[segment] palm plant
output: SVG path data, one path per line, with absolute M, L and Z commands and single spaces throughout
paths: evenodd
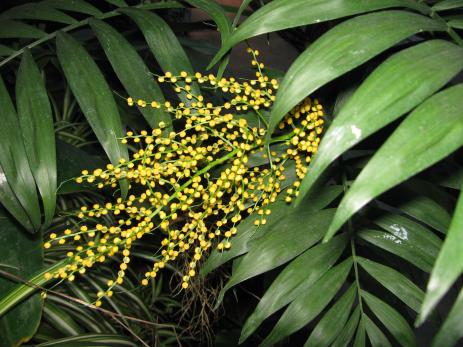
M 433 346 L 454 346 L 462 336 L 463 294 L 459 280 L 463 269 L 463 203 L 460 192 L 463 184 L 461 149 L 463 142 L 463 90 L 460 73 L 463 68 L 462 2 L 458 0 L 429 1 L 407 0 L 276 0 L 265 3 L 244 0 L 231 22 L 224 8 L 212 0 L 148 1 L 130 6 L 123 0 L 109 0 L 100 8 L 82 0 L 64 1 L 43 0 L 11 8 L 0 15 L 0 36 L 9 40 L 0 46 L 2 78 L 0 93 L 4 122 L 0 152 L 0 200 L 5 209 L 2 220 L 2 273 L 10 273 L 9 280 L 1 280 L 0 329 L 5 345 L 17 345 L 35 334 L 43 310 L 44 315 L 35 341 L 44 345 L 138 345 L 137 335 L 146 340 L 166 333 L 165 345 L 178 343 L 170 329 L 159 329 L 152 336 L 123 321 L 128 339 L 98 312 L 90 314 L 58 294 L 52 295 L 43 308 L 37 288 L 46 285 L 43 273 L 59 265 L 60 260 L 47 251 L 47 269 L 43 271 L 42 236 L 64 222 L 55 216 L 57 198 L 71 205 L 78 188 L 67 180 L 84 168 L 98 167 L 100 159 L 75 146 L 105 154 L 112 163 L 127 157 L 131 149 L 119 142 L 125 127 L 136 129 L 172 121 L 163 109 L 139 108 L 144 120 L 138 123 L 110 89 L 122 95 L 139 95 L 142 99 L 163 101 L 168 93 L 153 81 L 148 64 L 154 56 L 159 71 L 194 71 L 187 53 L 166 21 L 156 11 L 193 6 L 207 12 L 220 32 L 222 45 L 208 67 L 219 64 L 218 75 L 225 73 L 231 48 L 258 35 L 301 27 L 306 29 L 292 34 L 312 36 L 297 43 L 311 41 L 283 75 L 269 118 L 267 144 L 282 118 L 306 97 L 316 93 L 331 112 L 327 129 L 293 205 L 277 199 L 266 225 L 255 226 L 253 213 L 240 223 L 230 251 L 214 251 L 201 268 L 203 276 L 232 259 L 232 275 L 216 300 L 235 300 L 225 293 L 232 287 L 247 289 L 247 279 L 260 282 L 259 302 L 242 327 L 240 343 L 252 338 L 262 345 L 347 346 L 429 345 L 418 326 L 427 321 Z M 114 298 L 114 310 L 150 321 L 154 319 L 149 303 L 154 297 L 139 298 L 136 286 L 129 282 L 126 289 L 139 304 L 135 309 Z M 110 268 L 102 268 L 80 288 L 70 285 L 57 291 L 84 299 L 87 293 Z M 441 323 L 442 298 L 452 304 Z M 238 25 L 240 16 L 251 4 L 254 11 Z M 11 281 L 11 274 L 29 281 L 18 285 Z M 134 28 L 143 34 L 144 42 L 134 40 Z M 16 110 L 9 91 L 16 89 Z M 249 165 L 264 166 L 269 161 L 257 161 Z M 121 182 L 120 192 L 123 197 L 127 187 Z M 86 322 L 85 331 L 78 329 L 79 322 Z M 93 193 L 88 186 L 81 198 Z M 131 19 L 130 27 L 119 18 Z M 152 255 L 148 250 L 140 258 Z

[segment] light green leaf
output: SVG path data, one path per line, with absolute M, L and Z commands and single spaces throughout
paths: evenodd
M 376 246 L 394 254 L 406 260 L 420 269 L 428 273 L 432 270 L 433 262 L 430 260 L 429 255 L 423 255 L 415 248 L 413 243 L 411 243 L 404 239 L 389 233 L 375 230 L 363 230 L 357 233 L 357 236 L 370 243 Z
M 463 7 L 463 0 L 443 0 L 445 1 L 440 1 L 432 7 L 432 10 L 435 11 L 441 11 L 453 9 L 461 7 Z
M 122 9 L 121 12 L 129 16 L 135 22 L 142 32 L 154 56 L 164 72 L 168 71 L 177 76 L 183 71 L 187 72 L 190 76 L 194 74 L 192 66 L 184 50 L 180 44 L 175 34 L 166 22 L 156 14 L 138 9 L 131 8 L 129 9 Z M 197 82 L 191 84 L 193 94 L 199 95 L 200 91 Z M 187 105 L 191 103 L 191 100 L 187 99 L 185 92 L 178 96 Z
M 381 9 L 393 7 L 410 7 L 421 11 L 425 13 L 429 13 L 429 8 L 414 1 L 392 0 L 371 1 L 366 0 L 278 0 L 268 3 L 255 12 L 238 27 L 225 42 L 210 64 L 209 68 L 215 64 L 222 57 L 233 47 L 240 42 L 255 36 L 285 29 L 327 21 L 339 18 Z
M 407 347 L 416 346 L 416 339 L 413 331 L 408 323 L 396 310 L 386 303 L 373 295 L 363 290 L 361 293 L 362 298 L 375 315 L 401 345 Z
M 340 235 L 327 243 L 320 244 L 309 249 L 300 255 L 290 263 L 284 269 L 273 282 L 266 292 L 253 312 L 248 318 L 243 326 L 240 338 L 240 343 L 249 337 L 260 325 L 265 319 L 298 297 L 305 292 L 331 268 L 341 255 L 346 245 L 347 239 L 346 235 Z
M 303 327 L 316 317 L 328 304 L 341 287 L 350 271 L 352 264 L 352 259 L 348 258 L 343 262 L 330 270 L 312 286 L 289 305 L 271 332 L 262 343 L 261 346 L 271 346 L 285 337 L 297 331 Z
M 139 108 L 148 123 L 153 128 L 158 127 L 159 122 L 163 121 L 167 125 L 166 131 L 172 130 L 171 120 L 170 115 L 163 110 L 150 107 L 150 101 L 156 101 L 164 105 L 165 100 L 161 90 L 156 80 L 154 79 L 145 63 L 130 43 L 116 30 L 102 21 L 96 19 L 92 19 L 88 22 L 96 35 L 118 77 L 130 96 L 136 100 L 142 99 L 148 102 L 148 106 Z
M 22 141 L 17 139 L 22 138 L 17 115 L 3 80 L 0 77 L 0 103 L 2 106 L 2 124 L 0 131 L 0 165 L 3 176 L 1 187 L 5 185 L 8 192 L 0 193 L 2 202 L 9 212 L 22 224 L 31 231 L 40 227 L 41 221 L 40 210 L 35 181 L 28 162 L 24 145 Z
M 304 345 L 306 347 L 329 346 L 335 339 L 342 330 L 348 319 L 351 311 L 352 306 L 356 297 L 357 290 L 355 282 L 343 295 L 326 313 L 314 329 Z
M 52 304 L 47 301 L 43 308 L 43 318 L 49 322 L 54 328 L 66 336 L 73 336 L 83 334 L 83 330 L 79 326 L 69 315 L 68 313 L 57 306 Z
M 460 147 L 463 143 L 463 118 L 460 113 L 463 108 L 463 84 L 449 88 L 431 97 L 417 108 L 404 120 L 373 157 L 359 175 L 341 202 L 325 239 L 329 239 L 351 216 L 373 199 L 386 191 L 425 169 L 442 159 Z
M 48 21 L 66 24 L 72 24 L 77 22 L 75 19 L 62 12 L 47 5 L 42 3 L 28 3 L 26 4 L 17 6 L 10 9 L 0 14 L 0 20 L 7 19 L 28 19 Z
M 438 256 L 431 274 L 427 287 L 427 292 L 423 304 L 418 322 L 422 323 L 430 313 L 435 306 L 448 290 L 463 271 L 463 194 L 461 192 L 448 233 L 443 246 Z
M 390 291 L 402 301 L 416 312 L 420 312 L 420 308 L 424 297 L 424 292 L 405 276 L 394 269 L 362 257 L 357 257 L 358 262 L 364 270 L 368 273 L 377 281 Z
M 49 6 L 57 9 L 70 11 L 87 14 L 93 16 L 97 16 L 103 14 L 100 10 L 94 6 L 82 0 L 68 0 L 64 1 L 60 0 L 46 0 L 41 2 Z
M 90 56 L 80 44 L 67 34 L 61 32 L 57 34 L 57 52 L 59 60 L 72 91 L 84 114 L 113 165 L 117 165 L 120 158 L 128 159 L 127 147 L 121 143 L 119 139 L 124 135 L 118 110 L 114 98 L 108 85 L 98 67 Z M 125 196 L 127 191 L 127 182 L 121 181 L 122 196 Z
M 45 84 L 41 74 L 30 53 L 27 49 L 23 54 L 17 77 L 16 86 L 16 94 L 19 122 L 27 158 L 39 192 L 42 198 L 45 218 L 44 219 L 44 227 L 48 226 L 54 215 L 56 203 L 56 193 L 57 183 L 55 138 L 52 112 Z
M 2 297 L 15 288 L 16 284 L 14 278 L 18 277 L 22 279 L 27 279 L 42 266 L 43 257 L 42 244 L 42 234 L 39 232 L 32 234 L 28 233 L 23 230 L 0 209 L 0 251 L 2 255 L 2 263 L 10 267 L 1 270 L 0 275 L 0 292 Z M 34 334 L 40 322 L 42 302 L 39 295 L 32 295 L 34 296 L 24 297 L 11 306 L 9 311 L 5 314 L 0 316 L 0 347 L 6 347 L 17 346 L 31 338 Z M 12 277 L 6 276 L 5 272 L 10 273 Z
M 272 111 L 267 139 L 269 140 L 272 131 L 280 121 L 289 111 L 306 97 L 325 84 L 340 76 L 365 62 L 387 49 L 410 36 L 423 31 L 433 31 L 446 30 L 446 25 L 439 22 L 417 14 L 401 11 L 383 11 L 355 17 L 338 25 L 324 34 L 299 56 L 289 69 L 279 88 Z
M 322 173 L 333 161 L 350 148 L 412 109 L 441 88 L 463 68 L 463 49 L 451 43 L 441 40 L 431 40 L 404 50 L 390 57 L 370 74 L 340 111 L 328 129 L 310 166 L 310 175 L 306 175 L 301 186 L 300 200 L 312 185 Z
M 320 211 L 316 213 L 299 210 L 287 215 L 283 218 L 267 233 L 260 238 L 254 241 L 249 251 L 244 257 L 240 264 L 224 288 L 220 292 L 217 300 L 218 304 L 221 302 L 226 291 L 235 285 L 272 269 L 289 261 L 319 241 L 330 222 L 334 212 L 332 209 Z M 284 234 L 280 230 L 285 230 Z
M 366 331 L 371 343 L 372 347 L 392 347 L 392 346 L 385 335 L 369 317 L 365 315 L 363 315 L 363 320 L 365 323 L 365 327 Z
M 459 340 L 463 337 L 463 288 L 459 294 L 456 301 L 453 306 L 439 331 L 435 337 L 432 343 L 432 347 L 455 346 Z
M 450 27 L 458 29 L 463 29 L 463 19 L 453 19 L 455 20 L 451 20 L 447 23 Z
M 360 314 L 360 310 L 358 304 L 357 306 L 349 319 L 347 323 L 339 334 L 336 339 L 331 346 L 332 347 L 347 347 L 352 339 L 354 335 L 359 322 Z
M 0 21 L 0 38 L 35 38 L 35 39 L 44 37 L 47 33 L 39 29 L 34 26 L 17 21 L 9 20 Z

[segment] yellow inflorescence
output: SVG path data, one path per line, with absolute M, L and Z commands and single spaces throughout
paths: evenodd
M 62 244 L 74 241 L 76 249 L 67 253 L 68 261 L 60 270 L 45 276 L 73 281 L 76 274 L 84 274 L 88 268 L 109 258 L 119 259 L 119 270 L 116 278 L 108 280 L 107 289 L 98 293 L 97 305 L 101 305 L 101 297 L 111 297 L 114 285 L 123 283 L 134 245 L 147 234 L 159 233 L 163 235 L 159 259 L 140 281 L 145 286 L 166 264 L 182 256 L 188 259 L 181 286 L 187 288 L 192 277 L 196 276 L 198 263 L 213 246 L 225 251 L 231 247 L 231 239 L 237 232 L 237 225 L 249 214 L 256 213 L 260 216 L 254 225 L 263 225 L 271 211 L 271 205 L 282 191 L 288 170 L 295 170 L 296 178 L 286 193 L 287 202 L 297 195 L 300 181 L 306 173 L 311 156 L 316 152 L 323 125 L 323 108 L 317 101 L 305 100 L 288 114 L 277 127 L 282 134 L 274 138 L 268 152 L 264 147 L 267 120 L 264 113 L 273 103 L 278 82 L 263 73 L 264 64 L 257 62 L 258 51 L 248 50 L 253 56 L 252 65 L 257 67 L 256 79 L 244 81 L 233 78 L 217 78 L 213 75 L 202 76 L 199 72 L 191 76 L 182 70 L 177 76 L 169 72 L 157 78 L 160 83 L 171 83 L 175 91 L 190 102 L 181 102 L 176 105 L 166 102 L 126 99 L 129 106 L 161 108 L 174 116 L 178 130 L 172 132 L 170 126 L 161 122 L 157 128 L 137 134 L 129 131 L 122 141 L 140 147 L 129 162 L 121 159 L 118 165 L 108 164 L 106 168 L 83 172 L 75 181 L 93 183 L 99 188 L 116 187 L 121 179 L 128 179 L 131 194 L 125 199 L 120 198 L 102 205 L 82 206 L 76 216 L 82 221 L 78 227 L 66 230 L 60 235 L 52 233 L 44 246 L 48 249 L 53 243 Z M 218 106 L 192 91 L 193 81 L 212 91 L 220 90 L 230 98 Z M 266 157 L 266 163 L 253 166 L 252 160 Z M 108 224 L 109 216 L 118 222 Z

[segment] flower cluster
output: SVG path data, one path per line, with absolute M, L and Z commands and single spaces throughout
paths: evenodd
M 249 50 L 253 57 L 251 64 L 257 68 L 255 79 L 218 78 L 213 75 L 179 73 L 175 75 L 169 72 L 156 78 L 160 83 L 169 83 L 185 102 L 173 103 L 127 98 L 128 106 L 161 108 L 173 115 L 174 126 L 161 122 L 157 128 L 137 134 L 129 131 L 122 141 L 137 148 L 129 162 L 121 159 L 118 165 L 108 164 L 106 168 L 83 172 L 76 182 L 95 184 L 99 189 L 116 188 L 120 180 L 129 181 L 129 194 L 127 198 L 118 198 L 103 205 L 82 206 L 77 215 L 80 222 L 74 229 L 67 229 L 60 235 L 52 234 L 44 246 L 48 248 L 55 244 L 73 243 L 74 249 L 67 253 L 68 260 L 63 267 L 47 276 L 73 281 L 76 274 L 83 274 L 96 263 L 103 262 L 110 258 L 119 260 L 117 277 L 108 280 L 106 290 L 98 293 L 97 306 L 101 305 L 101 297 L 111 297 L 114 285 L 123 283 L 134 247 L 146 234 L 162 234 L 158 260 L 144 276 L 140 284 L 147 285 L 167 263 L 185 256 L 187 263 L 181 286 L 187 288 L 192 277 L 196 275 L 199 262 L 214 246 L 223 251 L 231 247 L 231 239 L 237 232 L 237 225 L 250 214 L 259 214 L 256 225 L 264 225 L 273 203 L 285 187 L 287 203 L 297 194 L 300 181 L 306 173 L 308 162 L 317 149 L 323 126 L 323 108 L 317 101 L 305 100 L 288 114 L 278 126 L 278 136 L 273 139 L 269 147 L 265 146 L 268 110 L 275 99 L 278 82 L 264 74 L 264 65 L 257 61 L 258 51 Z M 195 90 L 198 86 L 210 94 L 219 94 L 226 100 L 218 105 Z

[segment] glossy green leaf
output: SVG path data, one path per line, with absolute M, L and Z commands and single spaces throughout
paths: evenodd
M 359 323 L 360 311 L 358 304 L 348 321 L 331 346 L 332 347 L 347 347 L 354 336 Z
M 386 303 L 375 296 L 365 291 L 362 291 L 361 297 L 371 310 L 381 322 L 402 346 L 407 347 L 416 346 L 416 339 L 413 331 L 408 323 L 396 310 Z
M 47 33 L 39 29 L 34 26 L 17 21 L 9 20 L 0 21 L 0 38 L 35 38 L 35 39 L 44 37 Z
M 235 285 L 272 269 L 289 261 L 319 241 L 329 224 L 333 215 L 334 210 L 323 210 L 316 213 L 299 210 L 287 215 L 283 218 L 267 233 L 262 237 L 254 241 L 250 250 L 244 257 L 240 264 L 226 285 L 219 294 L 217 302 L 221 302 L 226 291 Z M 280 230 L 285 230 L 284 234 Z
M 240 25 L 223 45 L 210 64 L 209 68 L 216 63 L 229 50 L 238 43 L 255 36 L 272 32 L 300 26 L 314 24 L 339 18 L 386 8 L 397 7 L 408 7 L 416 9 L 426 13 L 430 10 L 427 7 L 414 1 L 392 0 L 371 1 L 366 0 L 280 0 L 270 2 L 255 12 Z
M 46 342 L 36 345 L 36 347 L 99 347 L 103 346 L 120 347 L 139 347 L 139 344 L 126 337 L 118 335 L 102 334 L 80 334 L 82 335 L 51 340 L 53 341 Z
M 19 122 L 27 158 L 39 192 L 42 198 L 44 210 L 44 226 L 48 226 L 54 215 L 56 203 L 56 191 L 57 183 L 55 138 L 52 113 L 46 87 L 41 74 L 30 53 L 27 49 L 23 54 L 16 81 L 16 94 Z
M 443 206 L 432 199 L 421 195 L 405 201 L 397 205 L 397 208 L 406 214 L 428 225 L 444 234 L 447 232 L 451 220 L 451 216 Z
M 67 80 L 75 97 L 87 120 L 92 128 L 110 160 L 116 166 L 121 158 L 128 159 L 127 147 L 118 140 L 123 137 L 124 133 L 122 127 L 119 113 L 112 93 L 100 70 L 90 56 L 80 44 L 67 34 L 61 32 L 57 34 L 57 54 Z M 125 196 L 127 189 L 127 182 L 121 181 L 122 196 Z
M 341 202 L 325 239 L 329 239 L 351 216 L 373 199 L 389 189 L 395 186 L 432 165 L 459 148 L 463 143 L 463 118 L 460 111 L 463 107 L 463 84 L 449 88 L 431 97 L 412 112 L 400 125 L 376 153 L 359 175 Z
M 46 0 L 41 2 L 49 6 L 57 9 L 70 11 L 87 14 L 93 16 L 97 16 L 103 14 L 100 10 L 94 6 L 83 0 L 68 0 L 64 1 L 60 0 Z
M 17 6 L 10 9 L 0 14 L 0 20 L 7 19 L 28 19 L 49 21 L 54 22 L 66 24 L 72 24 L 76 22 L 76 20 L 68 15 L 54 8 L 42 3 L 29 3 Z
M 443 0 L 445 1 L 440 1 L 432 7 L 432 10 L 435 11 L 440 11 L 454 9 L 458 8 L 463 7 L 463 0 Z
M 163 94 L 156 80 L 154 79 L 145 63 L 130 43 L 116 30 L 102 21 L 96 19 L 92 19 L 88 22 L 96 35 L 119 79 L 131 97 L 136 100 L 141 99 L 147 101 L 148 107 L 139 107 L 141 112 L 151 127 L 155 129 L 162 120 L 167 126 L 166 131 L 172 130 L 171 119 L 170 115 L 162 109 L 153 108 L 149 106 L 151 101 L 156 101 L 162 104 L 165 102 Z
M 431 40 L 404 50 L 390 57 L 370 74 L 340 111 L 328 129 L 310 166 L 310 175 L 306 175 L 302 183 L 300 198 L 310 189 L 312 185 L 327 167 L 343 153 L 369 136 L 406 113 L 442 87 L 463 68 L 463 49 L 458 46 L 443 40 Z
M 431 262 L 428 255 L 422 255 L 419 250 L 415 248 L 414 244 L 409 242 L 390 233 L 374 230 L 363 230 L 357 233 L 357 236 L 366 241 L 376 246 L 394 254 L 406 260 L 420 269 L 428 273 L 432 270 L 433 262 Z
M 438 302 L 445 294 L 463 271 L 463 192 L 460 195 L 448 233 L 443 246 L 438 256 L 430 277 L 427 287 L 427 291 L 419 318 L 419 322 L 423 322 Z
M 6 294 L 15 288 L 16 282 L 2 272 L 7 272 L 22 279 L 27 279 L 42 266 L 43 257 L 42 244 L 42 235 L 40 232 L 33 234 L 28 233 L 23 230 L 0 209 L 0 251 L 2 255 L 1 260 L 2 264 L 8 265 L 8 268 L 2 266 L 0 276 L 0 292 L 2 296 Z M 6 314 L 0 316 L 0 347 L 6 347 L 16 346 L 30 339 L 34 334 L 39 324 L 41 315 L 41 300 L 39 294 L 27 297 L 23 297 L 21 301 L 17 301 Z
M 21 223 L 24 228 L 31 232 L 35 231 L 34 230 L 34 226 L 32 225 L 28 215 L 16 197 L 15 194 L 7 180 L 3 169 L 0 162 L 0 203 L 17 221 Z
M 306 291 L 331 268 L 341 255 L 346 245 L 347 239 L 346 235 L 340 235 L 327 243 L 320 244 L 309 249 L 300 255 L 286 266 L 263 295 L 254 311 L 248 318 L 243 326 L 240 338 L 240 343 L 248 338 L 260 325 L 266 318 L 297 298 Z
M 271 137 L 271 132 L 285 115 L 295 106 L 306 97 L 322 86 L 365 62 L 404 39 L 410 36 L 423 31 L 439 31 L 446 30 L 446 26 L 439 22 L 417 14 L 401 11 L 382 11 L 352 18 L 338 25 L 324 34 L 299 56 L 289 69 L 279 88 L 272 111 L 269 126 L 268 139 Z
M 303 327 L 316 317 L 328 304 L 341 287 L 350 271 L 353 259 L 349 258 L 329 271 L 312 286 L 289 305 L 271 332 L 262 343 L 261 346 L 271 346 L 285 337 L 297 331 Z
M 0 186 L 8 185 L 7 190 L 12 193 L 0 193 L 0 199 L 9 212 L 22 224 L 31 231 L 40 227 L 41 221 L 40 210 L 35 181 L 28 162 L 25 149 L 23 142 L 17 140 L 22 138 L 17 115 L 3 80 L 0 77 L 0 103 L 2 106 L 2 125 L 0 129 L 0 163 L 3 178 L 0 182 Z
M 190 76 L 194 74 L 193 69 L 188 57 L 179 42 L 175 34 L 166 22 L 156 14 L 138 9 L 131 8 L 129 9 L 122 9 L 121 12 L 129 16 L 135 22 L 142 32 L 152 52 L 162 69 L 166 72 L 168 71 L 175 75 L 179 75 L 180 71 L 186 71 Z M 199 95 L 200 91 L 197 82 L 191 84 L 193 94 Z M 184 93 L 178 95 L 185 104 L 192 102 L 186 98 L 186 94 Z
M 240 19 L 243 12 L 244 11 L 246 10 L 252 1 L 253 0 L 242 0 L 241 4 L 236 13 L 232 23 L 232 28 L 235 28 L 237 25 Z
M 271 207 L 272 213 L 267 219 L 267 224 L 257 227 L 253 223 L 259 217 L 256 215 L 252 215 L 243 220 L 237 227 L 237 234 L 232 241 L 232 249 L 225 251 L 213 250 L 205 263 L 201 267 L 201 275 L 205 275 L 226 262 L 236 257 L 245 253 L 249 250 L 248 242 L 255 237 L 257 238 L 270 230 L 277 221 L 286 214 L 294 212 L 293 206 L 281 200 L 276 201 Z M 327 206 L 342 193 L 342 186 L 334 185 L 321 187 L 310 192 L 306 197 L 302 209 L 314 212 L 321 210 Z
M 457 299 L 436 336 L 434 338 L 432 343 L 432 347 L 453 346 L 457 345 L 457 343 L 463 336 L 463 290 L 461 290 L 459 295 L 458 295 Z
M 384 334 L 378 327 L 368 316 L 364 315 L 363 314 L 363 319 L 365 323 L 365 328 L 369 339 L 371 343 L 372 347 L 392 347 L 392 345 Z
M 416 312 L 420 312 L 420 308 L 424 297 L 424 292 L 410 280 L 397 270 L 362 257 L 357 257 L 358 262 L 364 270 L 407 305 Z
M 420 224 L 413 221 L 403 216 L 390 213 L 391 214 L 385 214 L 377 218 L 373 221 L 374 223 L 395 236 L 399 239 L 405 241 L 414 247 L 416 253 L 421 255 L 426 258 L 429 263 L 433 264 L 437 256 L 442 245 L 441 239 L 428 229 Z
M 314 329 L 304 345 L 306 347 L 329 346 L 331 342 L 333 342 L 339 333 L 341 332 L 349 317 L 352 306 L 356 297 L 357 289 L 355 284 L 352 284 L 351 286 L 343 295 L 326 313 Z
M 225 40 L 230 35 L 231 29 L 231 24 L 226 12 L 221 5 L 214 1 L 202 0 L 184 0 L 193 6 L 201 9 L 209 15 L 217 25 L 219 31 L 221 35 L 222 40 Z

